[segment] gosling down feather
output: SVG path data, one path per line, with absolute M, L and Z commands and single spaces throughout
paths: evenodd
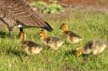
M 59 30 L 60 28 L 62 30 L 65 37 L 68 42 L 72 44 L 80 42 L 82 40 L 81 36 L 80 36 L 77 34 L 73 32 L 68 29 L 68 25 L 64 23 L 60 26 Z
M 28 40 L 26 40 L 26 36 L 24 32 L 22 30 L 19 35 L 20 39 L 20 44 L 21 48 L 23 48 L 25 52 L 29 55 L 36 54 L 40 53 L 43 48 L 42 47 L 42 46 L 32 41 Z
M 62 46 L 64 42 L 65 41 L 63 41 L 57 37 L 52 37 L 54 36 L 47 37 L 47 31 L 45 30 L 41 30 L 40 32 L 40 36 L 43 43 L 47 46 L 51 48 L 56 50 Z
M 76 50 L 77 56 L 80 56 L 82 54 L 90 54 L 97 55 L 103 52 L 107 46 L 107 43 L 101 40 L 91 40 L 87 42 L 83 48 L 77 48 Z

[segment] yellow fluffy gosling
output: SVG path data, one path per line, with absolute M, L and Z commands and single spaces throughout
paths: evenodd
M 38 44 L 32 41 L 26 40 L 25 41 L 26 37 L 26 34 L 22 31 L 21 30 L 19 35 L 20 39 L 20 44 L 21 46 L 28 55 L 36 54 L 40 53 L 43 48 Z
M 64 23 L 60 26 L 59 30 L 60 28 L 62 30 L 64 35 L 69 43 L 73 44 L 76 43 L 80 42 L 82 40 L 81 36 L 80 36 L 75 33 L 71 31 L 69 31 L 68 26 L 68 25 Z
M 77 48 L 76 51 L 76 55 L 79 56 L 82 54 L 91 54 L 95 55 L 99 54 L 103 52 L 107 46 L 107 43 L 101 40 L 91 40 L 87 42 L 83 48 Z
M 63 41 L 57 37 L 47 37 L 47 31 L 45 30 L 41 30 L 40 32 L 40 36 L 43 43 L 47 46 L 55 50 L 56 50 L 62 46 L 64 42 L 65 41 Z

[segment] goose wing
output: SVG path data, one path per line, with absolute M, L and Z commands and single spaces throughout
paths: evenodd
M 35 27 L 44 28 L 48 30 L 48 31 L 52 31 L 52 27 L 45 21 L 40 17 L 38 13 L 33 11 L 31 7 L 30 8 L 29 4 L 26 4 L 28 3 L 24 0 L 1 0 L 0 1 L 3 1 L 4 5 L 5 3 L 5 7 L 7 11 L 7 12 L 11 14 L 11 16 L 13 16 L 15 20 L 21 24 L 22 25 L 28 27 Z

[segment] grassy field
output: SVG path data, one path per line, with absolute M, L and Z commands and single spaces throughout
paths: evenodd
M 96 12 L 86 11 L 76 10 L 72 10 L 69 17 L 61 21 L 62 20 L 50 20 L 50 19 L 49 15 L 46 19 L 51 25 L 54 29 L 54 31 L 53 32 L 49 32 L 48 35 L 55 36 L 62 38 L 65 41 L 65 40 L 66 39 L 61 37 L 62 34 L 60 30 L 58 29 L 61 23 L 62 24 L 64 22 L 68 23 L 70 30 L 71 30 L 77 33 L 83 37 L 83 41 L 79 42 L 81 43 L 71 45 L 66 42 L 65 43 L 60 49 L 56 51 L 48 48 L 44 46 L 44 50 L 39 54 L 30 56 L 25 54 L 21 49 L 19 46 L 19 41 L 17 37 L 14 39 L 10 40 L 7 36 L 8 32 L 3 29 L 1 29 L 0 34 L 0 71 L 108 71 L 108 49 L 107 49 L 101 54 L 97 56 L 93 56 L 91 55 L 83 57 L 83 56 L 78 57 L 73 54 L 72 55 L 72 50 L 76 49 L 75 48 L 83 46 L 88 40 L 93 39 L 99 39 L 108 40 L 108 14 L 107 14 L 100 12 L 94 11 Z M 27 39 L 35 41 L 40 44 L 43 45 L 40 40 L 39 36 L 37 34 L 39 31 L 39 29 L 35 28 L 31 28 L 29 29 L 25 29 L 25 31 L 27 34 Z M 16 35 L 18 34 L 18 30 L 13 31 L 15 32 L 14 35 Z

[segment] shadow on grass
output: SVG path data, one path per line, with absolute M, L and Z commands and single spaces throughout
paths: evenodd
M 22 51 L 17 50 L 7 49 L 6 55 L 12 55 L 21 57 L 22 56 L 27 56 L 27 54 Z
M 67 64 L 63 65 L 63 71 L 79 71 L 77 68 L 71 67 L 69 64 L 65 63 Z
M 72 49 L 70 50 L 65 51 L 65 56 L 71 56 L 75 55 L 75 50 Z
M 8 34 L 6 32 L 0 31 L 0 38 L 4 38 L 8 36 Z

